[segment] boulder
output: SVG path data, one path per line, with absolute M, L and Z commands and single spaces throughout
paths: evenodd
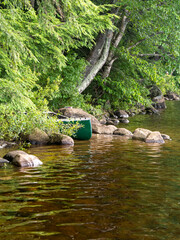
M 162 143 L 160 144 L 165 143 L 163 137 L 162 137 L 160 132 L 156 131 L 152 132 L 147 136 L 147 138 L 145 140 L 146 143 Z
M 134 131 L 133 135 L 133 139 L 141 140 L 145 141 L 145 140 L 147 137 L 151 132 L 150 130 L 142 128 L 138 128 Z
M 118 128 L 113 125 L 108 125 L 106 126 L 99 123 L 99 124 L 94 125 L 94 127 L 93 132 L 99 134 L 111 134 L 109 135 L 113 134 L 113 132 Z
M 15 150 L 17 151 L 12 151 L 6 154 L 3 158 L 7 160 L 14 165 L 20 167 L 36 167 L 43 164 L 36 156 L 32 155 L 29 154 L 25 152 L 20 150 Z
M 125 128 L 119 128 L 115 130 L 113 134 L 115 135 L 119 135 L 131 137 L 133 136 L 132 132 L 128 130 Z
M 71 137 L 66 135 L 62 135 L 61 144 L 64 145 L 74 145 L 74 141 Z
M 22 139 L 28 141 L 32 144 L 36 144 L 43 145 L 48 143 L 49 141 L 49 136 L 43 131 L 37 128 L 35 128 L 33 132 L 30 134 L 22 137 Z
M 71 137 L 58 133 L 52 133 L 54 134 L 50 134 L 49 137 L 49 142 L 47 143 L 51 144 L 55 144 L 66 145 L 74 145 L 74 141 Z
M 119 118 L 128 118 L 129 116 L 127 112 L 123 110 L 117 110 L 115 113 L 115 115 Z

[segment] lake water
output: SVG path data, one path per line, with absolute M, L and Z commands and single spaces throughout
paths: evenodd
M 108 136 L 94 135 L 90 141 L 75 141 L 75 147 L 50 146 L 29 148 L 28 152 L 37 156 L 45 163 L 39 168 L 16 168 L 11 166 L 0 169 L 0 240 L 32 240 L 36 239 L 51 240 L 164 240 L 180 240 L 180 102 L 168 102 L 168 108 L 159 115 L 140 115 L 130 118 L 130 123 L 126 125 L 119 125 L 133 131 L 138 127 L 143 127 L 152 130 L 158 130 L 171 136 L 172 140 L 162 145 L 156 144 L 148 144 L 137 141 L 127 140 L 119 136 Z M 9 150 L 0 150 L 1 157 Z

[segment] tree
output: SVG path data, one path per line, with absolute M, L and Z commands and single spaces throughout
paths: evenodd
M 180 8 L 178 1 L 173 0 L 168 2 L 161 0 L 149 0 L 131 1 L 127 0 L 121 1 L 107 1 L 115 5 L 112 11 L 119 17 L 113 20 L 116 27 L 116 31 L 107 30 L 103 33 L 99 34 L 96 40 L 94 47 L 90 53 L 88 60 L 89 64 L 86 68 L 83 80 L 78 89 L 81 94 L 92 82 L 97 74 L 98 72 L 103 79 L 109 77 L 113 64 L 118 58 L 121 53 L 131 56 L 132 62 L 137 57 L 149 61 L 158 56 L 162 62 L 170 64 L 168 68 L 177 69 L 179 53 L 179 17 L 178 13 Z M 102 1 L 98 1 L 99 4 Z

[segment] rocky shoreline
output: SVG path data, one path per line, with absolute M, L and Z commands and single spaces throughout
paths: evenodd
M 57 114 L 61 114 L 69 118 L 91 118 L 92 130 L 93 134 L 98 134 L 122 136 L 128 139 L 137 140 L 142 141 L 146 143 L 164 144 L 166 140 L 171 140 L 171 138 L 167 135 L 158 131 L 151 131 L 147 129 L 141 128 L 136 129 L 132 132 L 125 128 L 119 128 L 115 127 L 120 123 L 129 123 L 128 117 L 138 114 L 158 114 L 158 109 L 166 108 L 165 100 L 174 100 L 179 101 L 180 97 L 174 93 L 169 93 L 164 96 L 158 97 L 156 96 L 153 102 L 152 107 L 148 108 L 140 107 L 140 111 L 136 111 L 131 110 L 127 111 L 121 110 L 116 111 L 113 113 L 105 115 L 99 120 L 92 115 L 86 112 L 81 109 L 75 108 L 63 108 L 59 110 Z M 74 140 L 70 137 L 65 135 L 59 134 L 48 134 L 41 130 L 36 128 L 30 135 L 22 136 L 22 140 L 29 143 L 39 145 L 55 144 L 62 145 L 74 145 Z M 42 163 L 36 156 L 30 155 L 25 152 L 18 150 L 7 153 L 3 158 L 0 158 L 0 165 L 1 167 L 7 164 L 12 164 L 19 167 L 35 167 L 41 165 Z M 0 143 L 0 149 L 5 148 L 10 148 L 18 146 L 18 143 L 13 142 L 9 142 L 1 140 Z

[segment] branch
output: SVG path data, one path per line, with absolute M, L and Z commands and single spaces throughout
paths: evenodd
M 132 56 L 145 57 L 145 56 L 150 57 L 161 57 L 165 55 L 163 54 L 154 53 L 152 54 L 138 54 L 136 55 L 132 54 Z M 171 54 L 167 54 L 168 56 L 173 57 L 173 55 Z
M 59 14 L 62 21 L 64 21 L 64 15 L 62 9 L 61 9 L 59 4 L 58 4 L 56 0 L 53 0 L 54 6 L 55 4 L 56 9 Z
M 131 46 L 126 49 L 129 50 L 135 47 L 144 41 L 151 37 L 159 34 L 163 34 L 165 32 L 158 32 L 154 33 L 138 41 L 138 42 Z

